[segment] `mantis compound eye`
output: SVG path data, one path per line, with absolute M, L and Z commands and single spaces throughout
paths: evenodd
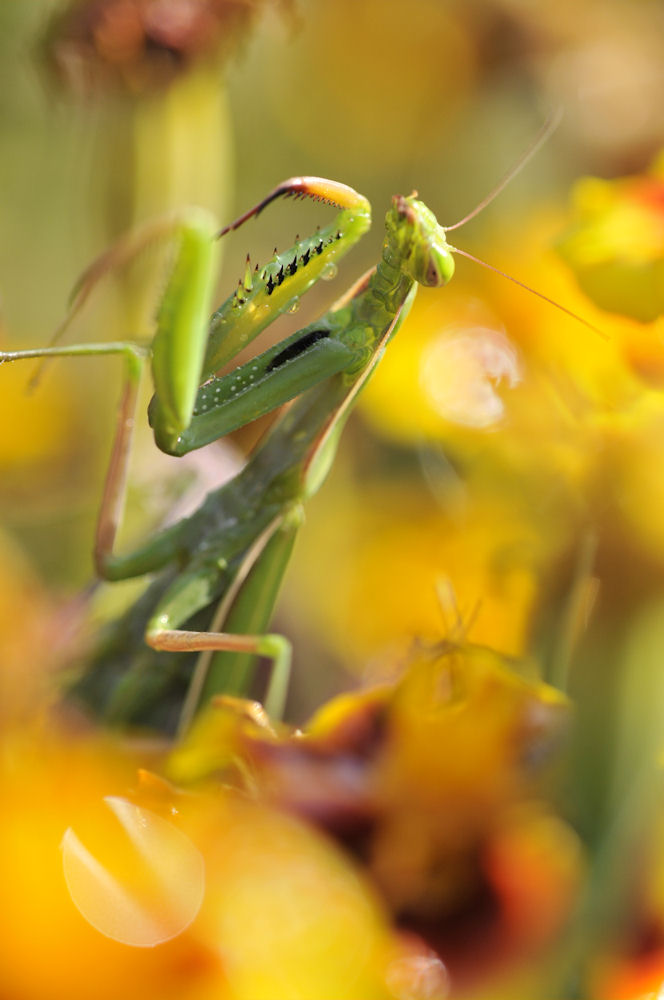
M 435 242 L 429 248 L 429 257 L 425 274 L 422 284 L 431 287 L 440 287 L 446 285 L 454 275 L 455 265 L 453 256 L 446 242 L 441 243 Z

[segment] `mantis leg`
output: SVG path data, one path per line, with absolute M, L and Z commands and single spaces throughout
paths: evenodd
M 222 599 L 209 631 L 192 631 L 179 627 L 198 611 L 214 603 L 218 579 L 209 567 L 191 571 L 178 578 L 161 600 L 148 624 L 145 641 L 155 649 L 173 652 L 200 652 L 204 654 L 199 660 L 181 716 L 180 729 L 185 731 L 198 708 L 220 693 L 246 695 L 253 677 L 256 657 L 265 657 L 273 662 L 265 698 L 265 707 L 269 714 L 277 718 L 282 715 L 290 676 L 291 646 L 286 637 L 266 631 L 300 523 L 298 510 L 292 514 L 278 516 L 257 538 L 244 556 L 230 584 L 222 594 Z
M 114 439 L 95 534 L 94 559 L 98 574 L 107 579 L 122 579 L 160 568 L 172 557 L 173 546 L 167 533 L 162 533 L 150 545 L 128 557 L 115 556 L 112 550 L 123 511 L 128 464 L 141 376 L 148 352 L 146 348 L 136 343 L 119 341 L 96 344 L 71 345 L 0 353 L 0 364 L 26 359 L 62 357 L 80 357 L 118 354 L 124 357 L 126 368 L 126 378 L 122 393 Z
M 157 650 L 175 652 L 221 651 L 244 655 L 264 657 L 272 661 L 272 676 L 265 698 L 265 709 L 270 716 L 278 718 L 282 716 L 287 691 L 291 662 L 291 645 L 288 639 L 280 634 L 266 633 L 255 635 L 218 632 L 200 632 L 172 629 L 164 629 L 146 634 L 146 642 Z M 224 684 L 225 693 L 230 693 Z M 246 689 L 239 693 L 247 693 Z
M 203 378 L 201 373 L 208 335 L 208 319 L 212 304 L 214 280 L 219 255 L 215 236 L 216 222 L 206 210 L 191 206 L 144 223 L 124 236 L 93 260 L 74 285 L 67 314 L 56 330 L 49 346 L 53 347 L 81 310 L 95 287 L 106 274 L 126 265 L 152 244 L 170 245 L 172 251 L 166 273 L 166 281 L 156 315 L 156 327 L 151 347 L 151 365 L 155 389 L 160 398 L 164 422 L 176 433 L 188 425 L 193 408 L 197 389 Z

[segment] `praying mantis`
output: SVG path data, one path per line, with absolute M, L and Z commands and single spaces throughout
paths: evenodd
M 333 222 L 252 272 L 249 266 L 235 293 L 208 319 L 215 265 L 214 221 L 197 209 L 148 225 L 98 257 L 78 282 L 67 321 L 82 305 L 100 275 L 164 232 L 174 239 L 173 258 L 151 345 L 126 341 L 0 353 L 0 363 L 35 357 L 120 354 L 126 359 L 127 377 L 96 531 L 95 560 L 99 574 L 110 581 L 162 573 L 111 637 L 110 648 L 142 661 L 137 639 L 143 632 L 148 646 L 163 664 L 163 654 L 201 653 L 189 680 L 180 721 L 181 730 L 218 692 L 246 692 L 256 656 L 273 662 L 264 704 L 269 715 L 281 716 L 286 698 L 291 654 L 289 640 L 268 630 L 277 595 L 303 515 L 303 506 L 321 485 L 333 460 L 341 431 L 357 398 L 407 314 L 418 286 L 442 287 L 453 277 L 455 248 L 448 243 L 445 229 L 416 194 L 395 197 L 387 214 L 381 260 L 322 317 L 231 372 L 217 377 L 214 373 L 305 292 L 369 229 L 369 201 L 346 185 L 314 176 L 288 179 L 217 235 L 236 229 L 276 199 L 285 196 L 313 198 L 337 208 Z M 123 507 L 127 465 L 140 376 L 149 357 L 155 392 L 148 411 L 157 446 L 176 457 L 198 448 L 291 400 L 234 479 L 211 492 L 196 513 L 161 531 L 129 554 L 116 554 L 114 542 Z M 110 699 L 113 721 L 133 721 L 148 668 L 125 672 Z M 487 198 L 457 227 L 485 206 Z

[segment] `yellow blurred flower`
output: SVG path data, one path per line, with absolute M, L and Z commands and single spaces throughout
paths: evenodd
M 664 155 L 660 155 L 648 174 L 610 181 L 589 177 L 576 182 L 572 196 L 575 219 L 569 230 L 559 242 L 559 251 L 574 272 L 581 287 L 590 298 L 603 308 L 645 322 L 651 321 L 664 314 Z
M 342 696 L 323 706 L 302 732 L 274 731 L 247 706 L 221 698 L 170 760 L 180 776 L 194 763 L 211 779 L 237 782 L 261 798 L 330 832 L 359 859 L 398 926 L 409 934 L 423 963 L 427 953 L 441 961 L 455 994 L 469 982 L 481 982 L 494 967 L 525 959 L 550 944 L 571 910 L 583 873 L 582 849 L 576 835 L 547 802 L 552 768 L 558 767 L 562 740 L 569 718 L 569 703 L 553 689 L 522 679 L 508 662 L 486 648 L 443 644 L 420 651 L 394 686 L 386 685 Z
M 395 947 L 379 906 L 361 875 L 336 847 L 296 819 L 219 787 L 208 793 L 185 794 L 148 775 L 136 786 L 135 763 L 158 759 L 147 745 L 124 750 L 104 739 L 38 732 L 33 726 L 28 734 L 4 738 L 0 784 L 3 820 L 0 836 L 4 917 L 0 942 L 3 988 L 8 996 L 52 1000 L 123 997 L 252 1000 L 306 1000 L 310 998 L 388 1000 L 384 971 Z
M 397 913 L 408 913 L 416 926 L 463 908 L 462 900 L 476 897 L 481 878 L 477 858 L 488 849 L 496 860 L 500 852 L 493 835 L 508 824 L 531 824 L 532 834 L 524 834 L 523 852 L 537 829 L 530 814 L 510 815 L 514 806 L 546 793 L 543 774 L 556 756 L 569 709 L 564 698 L 551 688 L 523 680 L 494 652 L 477 646 L 443 646 L 423 652 L 410 666 L 398 684 L 387 709 L 385 747 L 378 756 L 375 778 L 382 821 L 373 839 L 370 868 Z M 490 863 L 483 875 L 505 871 L 505 882 L 494 891 L 509 893 L 507 869 Z M 547 862 L 561 874 L 562 855 L 552 844 Z M 577 856 L 566 893 L 567 905 L 579 871 Z M 431 927 L 434 937 L 446 931 Z
M 629 407 L 643 389 L 641 374 L 630 363 L 630 342 L 641 327 L 634 321 L 608 318 L 578 292 L 566 268 L 546 246 L 551 244 L 563 223 L 559 213 L 539 213 L 525 232 L 515 230 L 486 241 L 483 251 L 486 258 L 597 326 L 606 334 L 604 338 L 500 276 L 487 275 L 473 264 L 472 279 L 466 270 L 448 290 L 421 290 L 408 320 L 392 343 L 360 403 L 377 430 L 401 441 L 442 439 L 460 455 L 493 454 L 513 462 L 517 448 L 528 449 L 530 462 L 545 464 L 563 455 L 583 452 L 597 419 Z M 663 354 L 661 337 L 651 328 L 651 355 Z
M 3 819 L 0 841 L 4 906 L 0 950 L 4 989 L 8 996 L 60 1000 L 94 995 L 101 998 L 134 997 L 177 997 L 191 984 L 192 994 L 214 974 L 218 960 L 205 948 L 190 940 L 177 940 L 157 950 L 124 948 L 94 930 L 72 903 L 64 877 L 60 845 L 67 826 L 80 826 L 106 794 L 122 794 L 133 779 L 132 759 L 100 740 L 68 741 L 53 735 L 45 738 L 32 727 L 23 737 L 8 735 L 4 738 L 0 791 Z
M 529 616 L 536 594 L 542 546 L 538 539 L 506 510 L 487 505 L 463 510 L 456 516 L 446 516 L 431 504 L 401 490 L 377 489 L 364 494 L 368 506 L 358 512 L 358 540 L 351 564 L 333 566 L 327 578 L 331 596 L 320 606 L 320 616 L 338 645 L 359 662 L 407 637 L 441 635 L 460 626 L 470 640 L 489 643 L 504 652 L 518 654 L 526 646 Z M 445 590 L 449 582 L 461 622 L 449 619 L 455 612 L 440 599 L 437 583 Z

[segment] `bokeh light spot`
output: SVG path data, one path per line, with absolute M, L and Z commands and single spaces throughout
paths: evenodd
M 66 830 L 61 844 L 64 874 L 71 899 L 85 920 L 103 935 L 126 945 L 142 948 L 153 947 L 179 935 L 191 924 L 200 909 L 205 889 L 204 859 L 191 840 L 174 825 L 150 810 L 137 806 L 122 798 L 108 797 L 104 800 L 115 821 L 106 815 L 98 818 L 98 825 L 90 834 L 93 850 L 84 845 L 72 828 Z

